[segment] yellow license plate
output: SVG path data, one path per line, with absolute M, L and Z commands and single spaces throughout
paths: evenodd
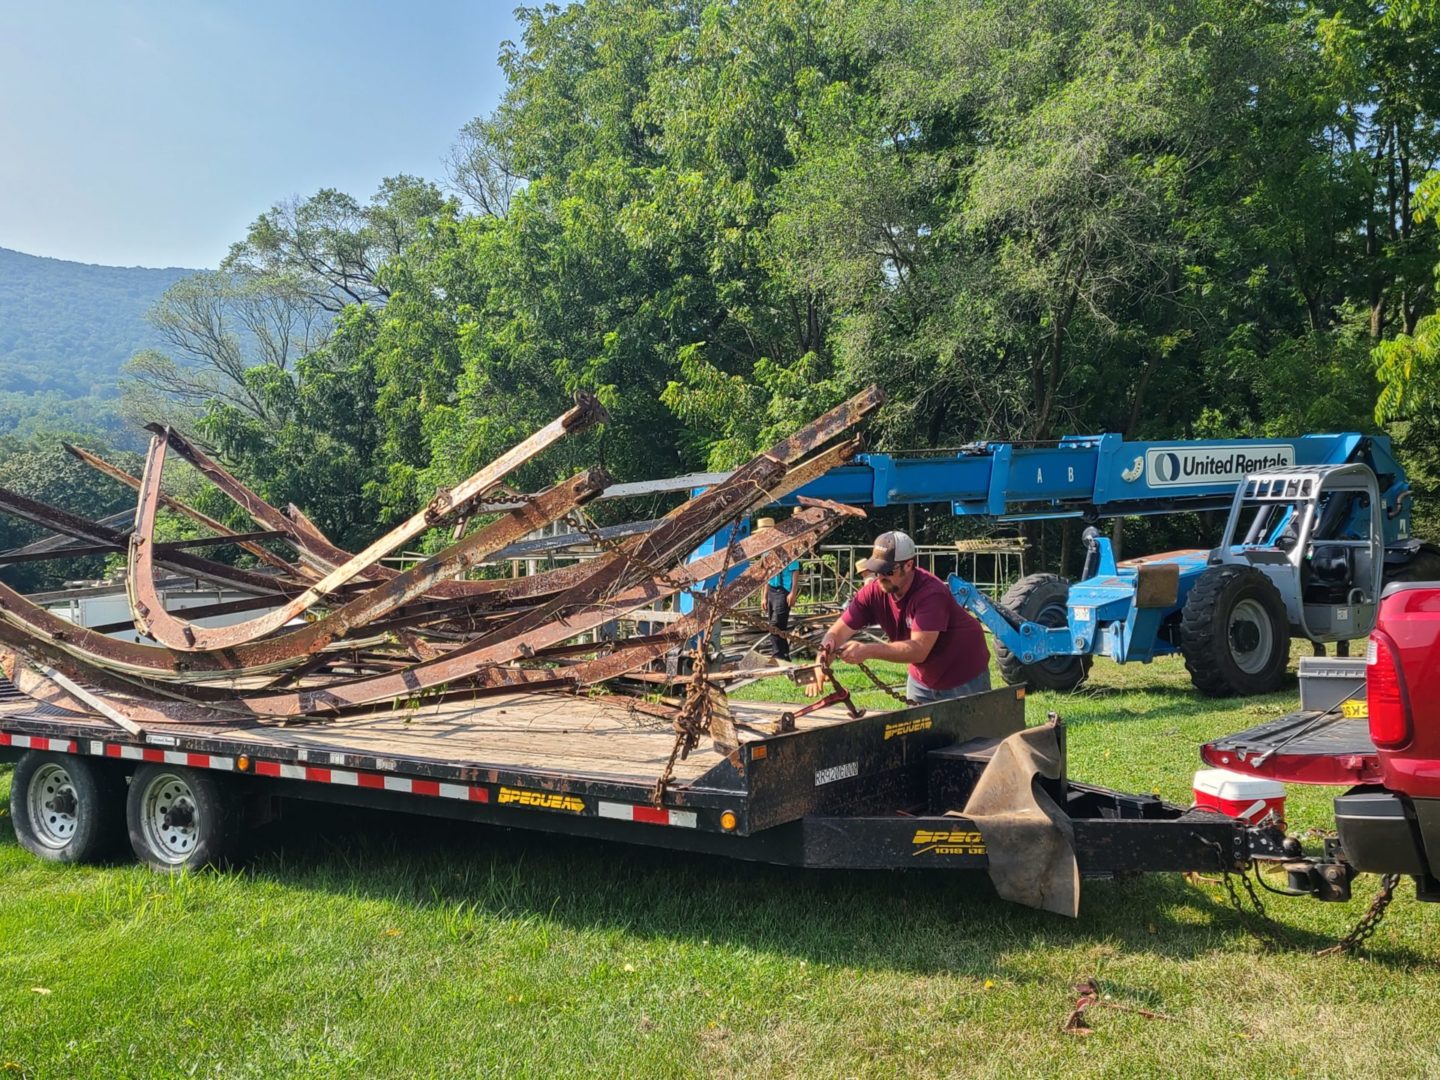
M 1341 710 L 1343 717 L 1353 719 L 1363 719 L 1368 717 L 1367 701 L 1350 699 L 1341 703 Z

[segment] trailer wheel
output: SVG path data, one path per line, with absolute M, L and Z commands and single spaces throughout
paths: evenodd
M 1289 638 L 1285 604 L 1278 590 L 1263 573 L 1251 567 L 1229 565 L 1209 568 L 1190 592 L 1182 610 L 1180 647 L 1194 686 L 1204 694 L 1214 696 L 1263 694 L 1278 688 L 1288 664 Z
M 30 751 L 21 758 L 12 775 L 10 809 L 17 840 L 27 850 L 43 860 L 59 863 L 81 863 L 101 860 L 115 853 L 123 834 L 123 787 L 120 775 L 105 764 L 72 755 Z
M 181 767 L 146 765 L 138 768 L 130 784 L 126 815 L 131 845 L 138 859 L 155 870 L 172 871 L 223 863 L 236 847 L 243 822 L 239 804 L 228 785 L 202 771 Z
M 1009 588 L 998 606 L 1004 615 L 1033 622 L 1048 628 L 1066 626 L 1070 583 L 1058 575 L 1041 573 L 1022 578 Z M 1033 689 L 1066 691 L 1073 689 L 1085 681 L 1093 661 L 1090 655 L 1069 655 L 1052 657 L 1042 661 L 1028 664 L 997 640 L 995 652 L 1000 673 L 1008 685 L 1025 685 Z

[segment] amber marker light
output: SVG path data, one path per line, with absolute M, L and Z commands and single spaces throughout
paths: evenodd
M 242 772 L 248 772 L 250 768 L 250 760 L 247 755 L 242 755 L 237 758 L 236 763 L 237 769 Z
M 720 822 L 723 829 L 727 831 L 734 830 L 737 824 L 737 819 L 734 811 L 726 810 L 721 813 Z

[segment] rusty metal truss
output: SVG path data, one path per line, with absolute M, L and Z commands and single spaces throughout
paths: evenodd
M 93 521 L 1 488 L 0 510 L 41 526 L 53 535 L 0 556 L 0 564 L 101 553 L 125 553 L 125 588 L 134 622 L 82 628 L 0 583 L 0 672 L 29 696 L 51 707 L 103 718 L 133 733 L 155 724 L 240 725 L 303 722 L 416 702 L 522 691 L 573 693 L 624 677 L 695 645 L 726 614 L 858 510 L 812 499 L 779 526 L 733 542 L 722 552 L 691 559 L 701 541 L 849 459 L 860 445 L 853 430 L 883 399 L 873 387 L 826 414 L 656 520 L 598 530 L 581 509 L 612 483 L 601 468 L 590 468 L 535 494 L 519 495 L 503 481 L 547 448 L 608 418 L 596 400 L 582 395 L 576 405 L 355 554 L 336 545 L 296 507 L 277 509 L 176 431 L 155 427 L 143 475 L 137 478 L 79 446 L 66 449 L 106 477 L 137 491 L 137 505 L 128 530 L 115 518 Z M 528 549 L 526 537 L 560 520 L 570 520 L 591 543 L 593 558 L 522 578 L 473 577 L 477 567 Z M 169 452 L 191 464 L 252 519 L 254 529 L 240 533 L 161 491 L 164 465 Z M 696 688 L 705 678 L 704 653 L 696 649 L 696 673 L 684 707 L 669 711 L 686 751 L 703 729 L 724 746 L 734 738 L 718 686 Z M 183 611 L 168 611 L 157 570 L 163 569 L 247 595 Z M 449 544 L 403 572 L 380 560 L 432 530 L 447 530 Z M 154 529 L 162 508 L 213 534 L 193 541 L 159 542 Z M 601 632 L 625 620 L 660 623 L 660 631 L 620 640 Z M 238 568 L 191 552 L 218 547 L 242 551 L 251 565 Z M 688 613 L 644 618 L 683 593 L 693 598 Z M 219 628 L 201 620 L 247 615 Z

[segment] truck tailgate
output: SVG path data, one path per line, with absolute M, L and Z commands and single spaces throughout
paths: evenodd
M 1344 786 L 1379 782 L 1382 774 L 1378 755 L 1369 735 L 1367 718 L 1346 716 L 1339 710 L 1320 711 L 1303 710 L 1234 734 L 1214 740 L 1201 747 L 1201 757 L 1210 766 L 1271 778 L 1282 782 Z

